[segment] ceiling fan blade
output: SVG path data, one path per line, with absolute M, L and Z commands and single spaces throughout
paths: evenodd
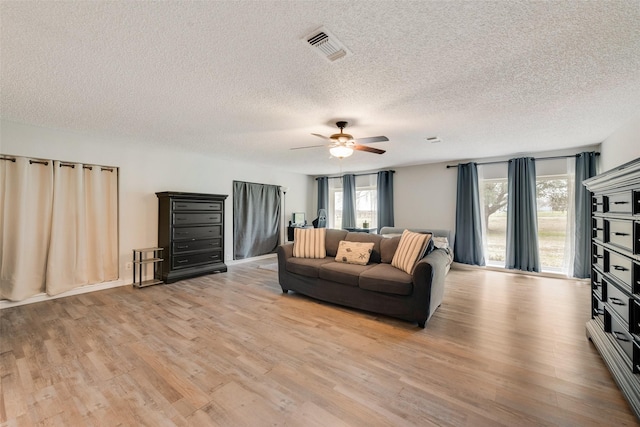
M 322 144 L 320 145 L 314 145 L 310 146 L 296 147 L 290 148 L 290 150 L 309 149 L 308 148 L 328 147 L 327 146 L 326 144 Z
M 389 141 L 389 139 L 385 136 L 376 136 L 374 137 L 356 138 L 355 141 L 360 144 L 365 144 L 369 143 L 382 142 Z
M 377 149 L 372 147 L 361 145 L 355 145 L 351 147 L 355 150 L 362 151 L 364 151 L 377 154 L 383 154 L 387 151 L 379 149 Z
M 329 137 L 322 135 L 313 133 L 310 135 L 312 135 L 322 138 L 322 139 L 331 140 Z

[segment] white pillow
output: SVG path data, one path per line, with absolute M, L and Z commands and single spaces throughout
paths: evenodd
M 346 241 L 342 240 L 339 243 L 335 261 L 344 263 L 362 265 L 366 265 L 368 262 L 374 246 L 374 242 L 360 242 Z
M 294 235 L 293 256 L 301 258 L 326 258 L 326 248 L 325 244 L 326 228 L 295 228 Z
M 439 237 L 433 236 L 435 237 L 432 237 L 434 244 L 435 248 L 445 249 L 449 248 L 448 238 L 446 237 Z

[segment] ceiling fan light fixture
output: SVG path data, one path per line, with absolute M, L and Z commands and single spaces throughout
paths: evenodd
M 350 142 L 353 143 L 354 139 L 352 135 L 344 133 L 337 133 L 339 134 L 334 134 L 330 136 L 330 139 L 334 140 L 341 144 L 345 144 Z
M 339 158 L 343 158 L 351 156 L 353 153 L 353 149 L 342 145 L 338 145 L 338 146 L 331 147 L 329 151 L 332 156 Z

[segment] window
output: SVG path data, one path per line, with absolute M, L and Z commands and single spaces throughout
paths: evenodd
M 485 251 L 485 258 L 487 265 L 504 267 L 506 251 L 506 234 L 507 212 L 507 193 L 508 185 L 506 177 L 499 179 L 491 179 L 481 180 L 480 189 L 481 204 L 483 209 L 483 233 L 485 241 L 484 247 Z
M 377 178 L 375 174 L 368 174 L 356 176 L 356 192 L 355 196 L 356 204 L 356 223 L 357 227 L 368 228 L 377 228 Z M 341 228 L 343 207 L 343 194 L 342 179 L 338 178 L 329 179 L 329 205 L 327 223 L 327 227 L 332 228 Z M 369 227 L 364 227 L 365 223 Z
M 568 271 L 569 259 L 567 250 L 569 193 L 571 180 L 569 174 L 550 176 L 536 176 L 538 233 L 538 243 L 541 266 L 543 270 L 557 272 Z
M 571 239 L 572 212 L 571 207 L 573 180 L 571 172 L 574 160 L 571 158 L 567 160 L 553 160 L 536 163 L 537 174 L 536 181 L 538 229 L 538 243 L 541 267 L 543 271 L 554 272 L 568 272 L 573 254 Z M 479 181 L 480 201 L 483 211 L 483 223 L 484 249 L 487 265 L 504 267 L 506 252 L 507 196 L 508 191 L 507 166 L 503 164 L 479 166 Z

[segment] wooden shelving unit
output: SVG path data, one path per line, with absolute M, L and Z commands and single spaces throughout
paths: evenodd
M 150 248 L 133 249 L 133 286 L 139 288 L 165 283 L 161 280 L 164 260 L 162 256 L 163 248 L 159 247 L 154 247 Z M 153 265 L 153 277 L 150 279 L 146 279 L 147 272 L 147 268 L 149 265 Z

